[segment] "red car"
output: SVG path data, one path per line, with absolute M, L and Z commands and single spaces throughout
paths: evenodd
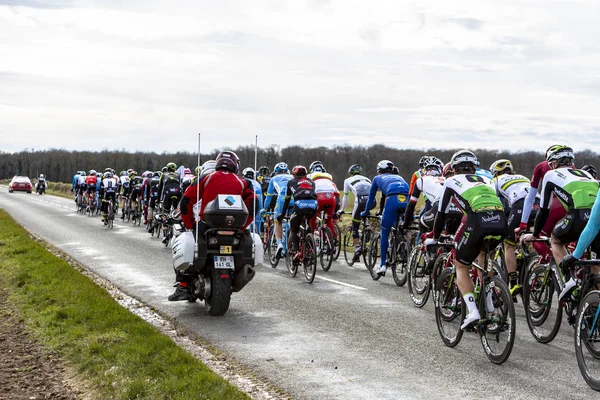
M 24 176 L 14 176 L 9 184 L 9 193 L 12 193 L 14 191 L 25 191 L 28 193 L 32 193 L 32 186 L 31 182 L 29 178 Z

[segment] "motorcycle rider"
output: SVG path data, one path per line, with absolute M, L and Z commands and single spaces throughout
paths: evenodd
M 187 229 L 196 229 L 194 206 L 199 202 L 199 221 L 197 225 L 198 237 L 202 237 L 209 227 L 204 221 L 204 210 L 207 204 L 214 200 L 221 194 L 240 195 L 248 210 L 248 217 L 242 229 L 246 229 L 253 221 L 255 196 L 252 184 L 247 180 L 236 175 L 239 169 L 240 162 L 238 157 L 233 151 L 222 151 L 216 158 L 215 172 L 207 174 L 198 181 L 194 181 L 186 190 L 181 201 L 180 209 L 182 221 Z M 168 297 L 169 301 L 195 300 L 194 296 L 189 289 L 192 277 L 179 271 L 175 270 L 177 285 L 175 292 Z
M 38 181 L 36 184 L 36 191 L 42 190 L 42 194 L 45 190 L 46 186 L 46 182 L 45 178 L 43 174 L 40 174 Z

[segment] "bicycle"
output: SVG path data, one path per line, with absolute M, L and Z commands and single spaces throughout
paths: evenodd
M 268 242 L 267 252 L 269 259 L 272 268 L 276 268 L 278 265 L 280 259 L 277 255 L 278 245 L 274 227 L 275 226 L 270 230 Z M 281 258 L 285 257 L 287 253 L 288 247 L 287 245 L 289 237 L 288 233 L 289 229 L 289 223 L 286 219 L 284 223 L 283 220 L 281 224 L 282 230 L 282 242 L 283 248 Z
M 97 206 L 96 198 L 94 196 L 92 199 L 91 195 L 89 198 L 88 196 L 88 203 L 86 207 L 86 212 L 88 216 L 89 217 L 90 217 L 94 216 Z
M 523 291 L 525 314 L 529 329 L 536 340 L 541 343 L 549 343 L 555 338 L 560 328 L 563 310 L 566 314 L 567 322 L 575 328 L 577 312 L 581 299 L 600 282 L 600 276 L 592 275 L 588 265 L 600 265 L 600 260 L 580 260 L 575 263 L 574 276 L 581 282 L 580 286 L 573 291 L 572 295 L 559 303 L 558 297 L 564 286 L 564 277 L 552 256 L 547 263 L 539 263 L 529 274 Z M 588 258 L 591 253 L 587 252 Z
M 317 220 L 317 224 L 316 231 L 312 234 L 315 238 L 316 245 L 321 267 L 325 271 L 329 271 L 333 262 L 335 249 L 333 234 L 330 229 L 325 223 L 325 216 L 326 218 L 325 210 L 327 207 L 321 211 L 321 216 Z
M 298 233 L 299 237 L 299 248 L 300 256 L 294 261 L 295 255 L 289 250 L 286 255 L 286 265 L 291 276 L 295 277 L 300 263 L 303 265 L 304 273 L 306 279 L 309 284 L 313 282 L 316 274 L 317 262 L 316 244 L 312 233 L 310 233 L 310 220 L 305 216 Z M 288 249 L 292 249 L 292 235 L 289 235 L 288 244 Z
M 582 296 L 586 287 L 589 291 L 583 297 L 579 304 L 575 324 L 575 331 L 574 336 L 576 359 L 581 373 L 584 379 L 589 386 L 596 391 L 600 391 L 600 347 L 597 346 L 600 342 L 600 290 L 589 290 L 596 287 L 600 281 L 600 276 L 591 274 L 590 268 L 592 265 L 596 266 L 600 266 L 600 260 L 581 260 L 576 262 L 576 266 L 585 268 L 583 272 L 585 282 L 582 281 L 581 292 Z
M 138 201 L 135 201 L 135 206 L 132 210 L 131 213 L 133 224 L 133 225 L 137 225 L 140 226 L 141 224 L 142 211 L 139 199 Z
M 419 308 L 423 307 L 427 302 L 432 288 L 436 281 L 441 271 L 445 268 L 449 268 L 451 261 L 448 256 L 449 251 L 454 248 L 454 236 L 450 235 L 440 235 L 440 242 L 429 247 L 433 249 L 437 247 L 437 252 L 433 253 L 428 250 L 422 241 L 413 247 L 409 257 L 408 282 L 409 293 L 414 305 Z
M 397 223 L 390 229 L 386 266 L 391 268 L 394 281 L 398 287 L 402 287 L 406 283 L 408 276 L 408 258 L 411 251 L 410 238 L 402 227 L 403 223 L 403 218 L 398 218 Z M 369 255 L 372 261 L 367 266 L 373 280 L 379 280 L 382 275 L 376 274 L 373 271 L 379 251 L 381 233 L 376 233 L 371 242 Z
M 273 212 L 266 212 L 264 215 L 265 222 L 262 224 L 262 228 L 263 252 L 267 252 L 268 247 L 271 236 L 274 229 L 273 216 Z
M 108 203 L 108 211 L 106 215 L 105 214 L 105 219 L 106 225 L 108 229 L 113 229 L 114 225 L 115 213 L 116 213 L 114 200 L 111 198 Z
M 335 232 L 333 232 L 334 249 L 333 260 L 335 261 L 339 258 L 341 251 L 342 244 L 341 235 L 341 229 L 336 219 L 334 222 L 334 226 Z
M 516 326 L 514 304 L 507 285 L 500 277 L 494 274 L 493 265 L 489 257 L 489 252 L 495 244 L 499 236 L 489 235 L 484 238 L 484 268 L 473 262 L 471 271 L 475 286 L 474 295 L 481 318 L 475 325 L 474 329 L 478 332 L 485 353 L 489 360 L 497 364 L 505 362 L 510 355 L 514 344 Z M 455 347 L 460 341 L 464 332 L 460 327 L 466 315 L 466 307 L 456 281 L 456 268 L 453 262 L 456 249 L 452 248 L 448 257 L 452 260 L 451 267 L 443 270 L 436 281 L 435 308 L 436 321 L 441 338 L 445 345 L 449 347 Z
M 373 228 L 368 224 L 368 219 L 379 219 L 378 217 L 372 216 L 361 217 L 361 222 L 362 230 L 359 225 L 359 240 L 361 251 L 357 253 L 355 251 L 352 226 L 349 226 L 344 233 L 342 247 L 346 263 L 350 266 L 359 261 L 362 255 L 364 264 L 366 265 L 371 241 L 375 233 Z M 351 215 L 350 213 L 344 213 L 339 214 L 342 215 L 346 214 Z

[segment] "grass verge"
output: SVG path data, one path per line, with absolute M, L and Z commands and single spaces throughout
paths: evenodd
M 202 363 L 182 349 L 155 328 L 117 304 L 107 292 L 35 241 L 4 211 L 0 209 L 0 279 L 7 285 L 10 300 L 15 304 L 30 330 L 42 343 L 55 351 L 80 374 L 81 378 L 90 384 L 100 398 L 123 399 L 139 398 L 148 399 L 247 399 L 246 395 L 214 373 Z

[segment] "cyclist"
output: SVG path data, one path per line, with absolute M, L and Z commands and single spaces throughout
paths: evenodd
M 274 224 L 275 228 L 274 230 L 278 245 L 276 258 L 280 258 L 282 255 L 283 247 L 282 238 L 283 232 L 281 224 L 277 221 L 277 217 L 282 214 L 286 215 L 288 210 L 283 210 L 284 196 L 279 196 L 280 194 L 284 194 L 287 186 L 288 181 L 292 179 L 292 175 L 289 173 L 287 164 L 283 162 L 279 162 L 274 168 L 275 175 L 270 179 L 266 197 L 264 202 L 264 206 L 261 212 L 261 216 L 271 207 L 273 202 L 277 201 L 274 210 L 274 216 L 276 220 Z
M 535 221 L 533 234 L 526 235 L 520 240 L 527 241 L 533 237 L 538 238 L 550 212 L 550 203 L 554 193 L 566 210 L 566 216 L 557 223 L 552 232 L 551 240 L 552 254 L 556 263 L 560 265 L 567 254 L 566 244 L 578 239 L 590 217 L 591 210 L 594 204 L 599 187 L 598 182 L 586 172 L 573 167 L 574 155 L 572 148 L 565 146 L 558 146 L 547 153 L 547 160 L 551 169 L 544 177 L 541 193 L 540 208 Z M 558 299 L 560 301 L 576 287 L 576 283 L 569 269 L 563 269 L 566 281 Z
M 516 257 L 515 253 L 516 239 L 515 229 L 519 227 L 522 212 L 525 199 L 530 190 L 530 183 L 529 179 L 522 175 L 516 174 L 513 166 L 510 160 L 504 159 L 499 159 L 490 166 L 490 172 L 494 175 L 493 182 L 498 196 L 505 199 L 509 213 L 507 219 L 507 231 L 504 239 L 505 259 L 509 277 L 509 286 L 510 292 L 513 297 L 520 293 L 521 288 L 518 284 L 518 274 L 516 270 Z
M 142 175 L 143 180 L 142 189 L 142 196 L 144 224 L 145 226 L 148 222 L 148 206 L 150 198 L 149 182 L 152 175 L 152 171 L 146 170 Z
M 340 209 L 344 211 L 347 204 L 350 191 L 353 193 L 354 199 L 354 204 L 352 214 L 352 232 L 353 242 L 355 249 L 355 254 L 361 254 L 362 250 L 359 239 L 360 215 L 365 209 L 371 187 L 371 180 L 363 175 L 363 168 L 358 164 L 353 164 L 348 171 L 349 178 L 345 179 L 344 184 L 343 193 L 344 195 Z M 373 203 L 373 209 L 376 205 L 376 202 Z
M 270 169 L 266 166 L 262 166 L 258 169 L 258 173 L 257 180 L 261 185 L 263 193 L 263 198 L 266 198 L 267 193 L 270 180 Z
M 187 188 L 191 183 L 193 179 L 196 175 L 192 174 L 191 169 L 187 168 L 184 168 L 182 175 L 182 181 L 181 185 L 182 193 L 184 193 Z
M 88 175 L 86 178 L 86 183 L 87 187 L 86 192 L 86 196 L 87 206 L 91 206 L 92 202 L 92 198 L 95 197 L 96 191 L 97 180 L 96 171 L 94 170 L 90 170 Z
M 73 177 L 72 182 L 71 193 L 75 193 L 76 194 L 78 189 L 79 183 L 79 178 L 82 174 L 85 175 L 85 172 L 80 171 L 76 171 L 76 172 Z
M 384 203 L 381 222 L 381 239 L 380 243 L 381 263 L 379 269 L 375 271 L 378 275 L 385 275 L 387 268 L 386 264 L 390 230 L 396 223 L 400 215 L 403 214 L 407 206 L 409 198 L 409 185 L 401 176 L 390 173 L 394 166 L 392 162 L 388 160 L 381 160 L 377 165 L 377 171 L 378 175 L 373 178 L 368 200 L 366 205 L 366 209 L 360 215 L 366 217 L 374 206 L 376 194 L 380 189 L 382 196 L 381 202 Z
M 148 186 L 148 221 L 150 221 L 147 227 L 150 234 L 154 234 L 154 225 L 153 221 L 154 217 L 154 211 L 157 207 L 157 203 L 160 199 L 160 192 L 159 190 L 160 186 L 160 182 L 162 174 L 160 171 L 155 171 L 149 179 Z
M 40 175 L 36 184 L 36 192 L 40 187 L 43 188 L 45 191 L 46 186 L 46 182 L 45 178 L 43 174 L 40 174 Z
M 116 203 L 116 196 L 117 184 L 113 177 L 112 173 L 109 169 L 105 174 L 100 186 L 99 195 L 102 200 L 101 210 L 102 212 L 102 220 L 105 225 L 108 223 L 106 216 L 107 216 L 109 203 L 111 199 Z
M 130 190 L 130 185 L 128 173 L 125 171 L 121 171 L 119 179 L 118 192 L 120 196 L 120 205 L 122 213 L 121 218 L 124 221 L 124 214 L 127 197 L 128 198 Z
M 538 192 L 545 175 L 551 168 L 547 160 L 549 153 L 567 146 L 559 145 L 552 145 L 546 151 L 546 160 L 538 163 L 534 169 L 530 184 L 530 190 L 524 202 L 520 225 L 516 232 L 517 234 L 521 231 L 526 230 L 533 215 L 537 214 L 539 207 L 539 202 L 536 206 Z M 566 212 L 561 203 L 556 198 L 551 202 L 550 211 L 547 218 L 546 223 L 543 227 L 541 233 L 545 236 L 549 236 L 559 220 L 565 216 Z M 544 258 L 551 256 L 551 250 L 543 243 L 534 242 L 532 247 Z
M 159 190 L 161 194 L 162 211 L 166 214 L 170 213 L 171 207 L 177 210 L 182 194 L 180 185 L 181 181 L 180 176 L 177 172 L 177 165 L 170 161 L 166 166 L 166 172 L 161 175 Z
M 132 210 L 136 207 L 138 202 L 141 200 L 142 194 L 142 190 L 144 179 L 138 175 L 137 171 L 133 171 L 129 174 L 130 184 L 130 190 L 129 203 Z
M 501 201 L 497 196 L 494 184 L 488 178 L 476 175 L 477 157 L 469 150 L 460 150 L 453 155 L 451 162 L 455 175 L 446 179 L 434 224 L 433 238 L 425 240 L 424 244 L 428 246 L 437 242 L 444 228 L 448 207 L 452 201 L 466 214 L 466 222 L 456 235 L 455 244 L 456 248 L 455 259 L 457 283 L 469 312 L 461 326 L 462 330 L 481 318 L 473 295 L 474 285 L 469 273 L 470 265 L 478 256 L 482 249 L 484 237 L 491 235 L 497 236 L 499 243 L 506 232 L 506 218 Z M 491 301 L 491 297 L 487 297 L 485 301 Z
M 327 173 L 323 164 L 319 161 L 314 161 L 309 167 L 311 174 L 307 177 L 314 182 L 317 195 L 318 208 L 310 222 L 311 228 L 316 236 L 316 241 L 320 240 L 319 233 L 316 229 L 318 215 L 323 211 L 324 213 L 324 222 L 331 232 L 334 240 L 337 240 L 334 222 L 334 215 L 336 215 L 340 207 L 339 192 L 332 178 L 331 174 Z
M 403 228 L 407 229 L 412 222 L 415 208 L 420 195 L 423 194 L 432 204 L 431 208 L 419 218 L 419 225 L 421 234 L 425 234 L 433 229 L 434 222 L 442 192 L 445 179 L 442 175 L 441 161 L 436 156 L 430 156 L 423 161 L 423 167 L 420 178 L 416 182 L 406 210 Z M 446 221 L 446 229 L 449 234 L 454 234 L 460 225 L 462 217 L 462 212 L 451 203 L 446 211 L 447 216 Z
M 293 262 L 297 263 L 301 253 L 299 251 L 299 239 L 298 234 L 302 221 L 306 218 L 310 221 L 316 212 L 318 205 L 317 198 L 317 194 L 315 190 L 315 183 L 307 177 L 307 170 L 305 166 L 297 165 L 292 170 L 293 179 L 289 180 L 286 188 L 282 210 L 288 210 L 291 203 L 293 208 L 289 222 L 290 229 L 292 237 L 292 246 Z M 281 213 L 277 218 L 278 223 L 281 224 L 285 214 Z
M 87 191 L 87 187 L 86 180 L 87 176 L 85 172 L 86 171 L 80 171 L 83 172 L 79 175 L 77 187 L 77 204 L 78 204 L 82 206 L 84 205 L 84 199 L 85 201 L 84 195 Z
M 216 157 L 216 169 L 214 173 L 208 173 L 200 180 L 194 181 L 187 189 L 181 201 L 181 213 L 182 221 L 187 229 L 195 229 L 195 220 L 203 221 L 204 208 L 221 194 L 240 195 L 248 210 L 248 217 L 244 229 L 252 223 L 255 212 L 254 208 L 254 191 L 250 182 L 236 175 L 239 169 L 239 159 L 235 153 L 230 151 L 223 151 Z M 168 301 L 195 300 L 194 296 L 190 291 L 191 276 L 175 270 L 177 285 L 175 292 L 168 297 Z M 198 237 L 202 238 L 209 227 L 201 221 L 198 225 Z M 200 202 L 200 208 L 198 212 L 194 211 L 194 206 Z
M 410 194 L 412 195 L 416 181 L 419 179 L 424 171 L 424 161 L 428 159 L 429 159 L 430 155 L 425 155 L 420 158 L 418 166 L 420 166 L 419 167 L 412 175 L 409 187 L 410 187 Z
M 253 187 L 255 194 L 256 199 L 256 203 L 255 210 L 262 210 L 263 201 L 262 188 L 260 183 L 254 179 L 256 174 L 253 168 L 248 167 L 243 170 L 242 174 L 243 178 L 249 180 Z M 257 212 L 257 215 L 255 215 L 255 219 L 253 224 L 251 230 L 258 234 L 261 232 L 261 223 L 260 212 Z

